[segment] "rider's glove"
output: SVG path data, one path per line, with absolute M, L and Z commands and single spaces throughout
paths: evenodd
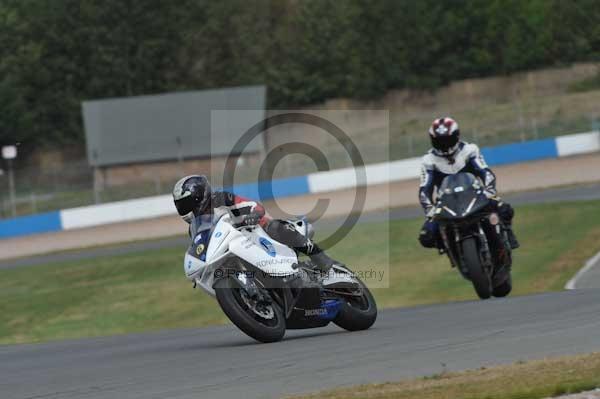
M 242 220 L 242 224 L 248 226 L 255 225 L 259 224 L 261 217 L 260 215 L 254 212 L 251 212 L 250 214 L 244 215 Z
M 435 209 L 437 209 L 433 206 L 429 208 L 426 213 L 426 217 L 429 221 L 430 220 L 434 217 L 435 213 Z
M 485 189 L 484 191 L 484 195 L 489 199 L 493 200 L 500 201 L 500 198 L 495 190 Z

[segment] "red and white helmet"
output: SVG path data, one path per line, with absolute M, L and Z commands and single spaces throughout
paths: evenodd
M 456 121 L 449 117 L 443 117 L 434 120 L 429 130 L 432 147 L 437 155 L 450 156 L 454 154 L 458 148 L 460 132 L 459 127 Z

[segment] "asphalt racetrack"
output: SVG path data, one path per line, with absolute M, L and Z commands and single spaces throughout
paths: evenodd
M 343 386 L 387 381 L 551 356 L 600 351 L 600 290 L 584 289 L 495 300 L 462 302 L 382 311 L 375 325 L 368 331 L 348 333 L 332 325 L 327 328 L 287 332 L 285 340 L 274 344 L 258 344 L 232 326 L 225 326 L 57 342 L 42 344 L 0 346 L 0 398 L 8 398 L 271 398 Z M 505 198 L 516 204 L 522 203 L 600 198 L 600 185 L 516 194 Z M 52 256 L 68 256 L 74 259 L 135 251 L 147 245 L 178 245 L 180 238 L 148 244 L 143 243 Z M 420 215 L 415 208 L 392 210 L 388 216 L 395 218 L 414 217 Z M 15 268 L 41 262 L 22 263 L 3 266 Z M 363 220 L 377 220 L 382 215 L 372 214 Z
M 33 345 L 0 346 L 0 390 L 2 398 L 224 398 L 269 398 L 339 386 L 378 382 L 439 373 L 445 370 L 458 370 L 556 355 L 600 351 L 600 290 L 577 290 L 564 292 L 486 301 L 475 301 L 383 311 L 373 328 L 367 331 L 350 333 L 333 326 L 321 329 L 288 332 L 284 341 L 272 344 L 257 344 L 231 326 L 181 330 Z

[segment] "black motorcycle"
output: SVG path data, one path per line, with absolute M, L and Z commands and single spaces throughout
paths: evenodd
M 488 198 L 480 181 L 473 175 L 469 173 L 459 173 L 445 177 L 439 189 L 433 219 L 438 222 L 443 243 L 440 253 L 446 253 L 450 260 L 452 267 L 457 267 L 463 277 L 471 281 L 478 296 L 482 299 L 487 299 L 491 296 L 504 297 L 509 294 L 512 288 L 511 270 L 512 260 L 512 253 L 506 230 L 496 211 L 496 201 Z

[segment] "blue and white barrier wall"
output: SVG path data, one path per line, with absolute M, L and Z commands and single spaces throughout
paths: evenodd
M 53 232 L 170 215 L 175 213 L 170 194 L 70 209 L 9 219 L 0 221 L 0 239 L 46 232 Z M 357 181 L 355 168 L 339 169 L 267 182 L 252 183 L 235 186 L 233 191 L 237 194 L 251 198 L 264 200 L 340 190 L 362 185 L 373 185 L 419 178 L 421 157 L 384 163 L 367 165 L 365 169 L 366 181 Z M 600 132 L 589 132 L 544 139 L 484 148 L 482 152 L 488 164 L 492 166 L 568 156 L 600 151 Z

